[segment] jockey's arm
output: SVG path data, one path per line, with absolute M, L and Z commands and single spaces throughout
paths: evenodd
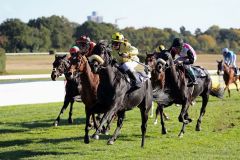
M 193 64 L 194 62 L 194 55 L 191 50 L 188 50 L 187 52 L 187 56 L 186 60 L 183 61 L 183 64 L 189 65 L 187 64 Z

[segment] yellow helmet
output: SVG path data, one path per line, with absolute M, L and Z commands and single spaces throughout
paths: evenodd
M 112 37 L 112 41 L 115 42 L 124 42 L 124 37 L 121 33 L 117 32 L 113 34 Z
M 165 46 L 161 44 L 161 45 L 158 46 L 155 51 L 157 52 L 161 52 L 161 51 L 165 50 Z

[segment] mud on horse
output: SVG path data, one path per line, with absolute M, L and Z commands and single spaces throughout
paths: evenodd
M 239 74 L 238 76 L 235 76 L 235 73 L 233 68 L 228 66 L 227 64 L 223 62 L 223 60 L 219 61 L 217 61 L 218 65 L 217 63 L 217 74 L 220 75 L 220 74 L 223 70 L 223 78 L 225 85 L 224 91 L 226 90 L 228 91 L 228 95 L 230 98 L 230 87 L 229 89 L 230 84 L 234 83 L 238 92 L 239 92 L 239 90 L 237 80 L 239 80 L 240 82 L 240 78 Z
M 53 69 L 51 74 L 51 78 L 54 82 L 60 75 L 64 74 L 66 79 L 65 92 L 64 102 L 60 112 L 53 124 L 54 126 L 58 126 L 58 125 L 60 121 L 60 117 L 64 112 L 67 108 L 70 102 L 70 107 L 69 114 L 68 123 L 73 123 L 72 117 L 73 105 L 75 101 L 74 97 L 82 95 L 81 94 L 81 88 L 80 79 L 81 78 L 77 77 L 74 79 L 70 78 L 69 74 L 68 76 L 68 72 L 70 65 L 70 61 L 69 63 L 67 55 L 55 55 L 55 59 L 53 63 Z

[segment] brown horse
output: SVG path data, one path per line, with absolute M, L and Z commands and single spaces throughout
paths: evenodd
M 82 101 L 85 105 L 85 109 L 86 113 L 88 112 L 89 108 L 95 104 L 97 100 L 97 90 L 99 83 L 99 76 L 97 73 L 93 72 L 91 67 L 86 56 L 82 55 L 79 55 L 77 61 L 73 61 L 69 63 L 71 63 L 70 71 L 69 69 L 70 74 L 74 77 L 79 71 L 80 75 L 80 78 L 82 86 L 82 89 L 83 91 L 81 95 Z M 92 60 L 89 62 L 93 64 L 91 65 L 95 65 L 98 66 L 98 65 L 103 63 L 103 61 L 100 56 L 99 56 L 94 55 L 88 58 Z M 89 125 L 90 125 L 90 121 L 89 120 L 87 121 L 86 119 L 86 126 L 85 130 L 89 131 L 90 130 Z M 91 114 L 93 119 L 95 129 L 96 127 L 97 129 L 97 125 L 94 114 Z M 90 120 L 90 117 L 86 118 L 88 119 L 89 118 Z
M 228 95 L 230 98 L 230 90 L 229 85 L 233 83 L 235 84 L 237 91 L 239 91 L 238 84 L 237 85 L 237 80 L 240 80 L 240 76 L 235 76 L 234 69 L 226 64 L 226 63 L 223 62 L 223 60 L 219 61 L 217 61 L 218 65 L 217 66 L 217 73 L 219 76 L 222 71 L 223 71 L 223 77 L 225 85 L 224 91 L 227 90 L 228 90 Z

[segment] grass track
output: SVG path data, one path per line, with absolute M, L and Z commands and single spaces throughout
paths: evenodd
M 211 97 L 207 109 L 207 111 L 203 119 L 201 132 L 195 132 L 196 119 L 198 118 L 201 102 L 199 98 L 196 105 L 190 108 L 190 116 L 195 120 L 186 127 L 186 132 L 183 138 L 179 139 L 177 136 L 180 130 L 181 125 L 177 120 L 180 108 L 173 106 L 165 109 L 166 113 L 170 116 L 171 120 L 166 122 L 166 126 L 168 130 L 168 135 L 160 135 L 160 123 L 157 126 L 153 125 L 153 118 L 149 118 L 145 148 L 140 147 L 141 140 L 140 121 L 140 113 L 138 108 L 131 111 L 127 112 L 123 127 L 120 135 L 114 145 L 110 146 L 106 145 L 109 136 L 100 136 L 100 140 L 91 140 L 87 146 L 83 141 L 85 117 L 82 103 L 76 103 L 74 106 L 74 125 L 67 125 L 68 109 L 62 117 L 59 127 L 53 127 L 52 124 L 57 115 L 60 110 L 62 103 L 55 103 L 31 105 L 12 106 L 0 108 L 0 159 L 80 159 L 152 159 L 222 159 L 240 159 L 239 155 L 240 151 L 240 114 L 239 101 L 240 103 L 239 93 L 233 91 L 232 97 L 221 100 Z M 111 130 L 111 135 L 115 127 L 115 122 Z

